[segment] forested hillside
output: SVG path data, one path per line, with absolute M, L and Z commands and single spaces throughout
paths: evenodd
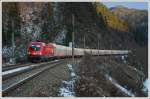
M 102 16 L 104 21 L 105 21 L 105 24 L 109 27 L 116 30 L 120 31 L 129 32 L 129 28 L 127 22 L 123 20 L 119 19 L 119 17 L 115 15 L 113 14 L 115 13 L 113 13 L 105 6 L 101 3 L 96 3 L 92 4 L 96 7 L 97 14 Z
M 119 6 L 120 7 L 115 7 L 110 9 L 111 11 L 112 12 L 121 19 L 127 22 L 130 27 L 130 29 L 134 34 L 134 35 L 136 42 L 140 44 L 141 45 L 147 44 L 148 38 L 148 11 L 146 10 L 130 9 L 125 7 Z

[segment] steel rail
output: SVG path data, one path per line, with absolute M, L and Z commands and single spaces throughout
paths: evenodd
M 8 79 L 8 78 L 16 75 L 19 74 L 29 71 L 33 70 L 34 69 L 40 67 L 38 66 L 49 64 L 55 63 L 58 61 L 53 61 L 44 63 L 37 64 L 33 64 L 24 66 L 17 68 L 5 71 L 2 72 L 2 78 L 3 80 Z
M 49 66 L 50 65 L 46 66 L 42 67 L 44 68 L 40 67 L 42 68 L 29 76 L 23 78 L 17 82 L 12 84 L 12 85 L 7 86 L 9 87 L 3 88 L 2 89 L 2 95 L 4 96 L 13 89 L 19 87 L 19 85 L 21 85 L 27 81 L 32 79 L 33 78 L 37 76 L 43 72 L 58 65 L 59 64 L 63 63 L 61 62 L 59 62 L 59 61 L 55 63 Z

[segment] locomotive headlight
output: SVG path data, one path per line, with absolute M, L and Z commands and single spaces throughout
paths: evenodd
M 39 52 L 40 55 L 42 55 L 42 52 Z

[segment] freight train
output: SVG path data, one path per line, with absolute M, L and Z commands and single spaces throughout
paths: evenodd
M 36 42 L 31 42 L 28 46 L 27 52 L 29 60 L 33 62 L 38 61 L 45 61 L 49 59 L 62 58 L 71 57 L 72 55 L 72 48 L 70 47 L 68 47 L 52 43 L 49 43 L 47 44 L 43 42 L 35 41 Z M 125 55 L 129 53 L 131 51 L 125 50 L 102 50 L 90 49 L 74 48 L 74 56 L 76 57 L 80 57 L 84 55 L 86 53 L 84 52 L 89 53 L 92 55 Z

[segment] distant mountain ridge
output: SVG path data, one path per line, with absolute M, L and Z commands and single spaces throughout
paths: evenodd
M 133 8 L 126 7 L 122 5 L 118 5 L 114 7 L 110 7 L 109 10 L 118 9 L 125 9 L 132 10 L 136 10 L 147 11 L 147 9 L 143 9 Z
M 119 9 L 128 9 L 128 8 L 121 5 L 119 5 L 114 7 L 108 8 L 111 10 L 118 8 Z
M 129 32 L 129 28 L 127 23 L 125 23 L 127 22 L 121 19 L 117 16 L 112 13 L 106 6 L 101 3 L 95 3 L 94 5 L 96 8 L 97 14 L 102 14 L 100 15 L 104 18 L 103 19 L 108 27 L 109 27 L 118 31 Z
M 120 18 L 121 19 L 127 22 L 128 22 L 129 26 L 130 24 L 130 29 L 132 29 L 132 31 L 136 32 L 135 37 L 136 37 L 135 39 L 139 42 L 143 41 L 145 43 L 147 42 L 148 36 L 148 11 L 146 10 L 132 9 L 125 7 L 112 7 L 114 8 L 110 8 L 110 11 Z

